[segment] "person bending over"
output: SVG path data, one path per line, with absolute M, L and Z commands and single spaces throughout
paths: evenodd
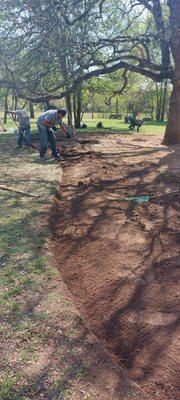
M 56 148 L 56 140 L 53 127 L 54 127 L 58 124 L 63 132 L 64 133 L 68 133 L 66 129 L 63 125 L 62 120 L 66 115 L 66 110 L 61 108 L 60 108 L 56 110 L 49 110 L 45 112 L 40 115 L 37 121 L 37 124 L 40 136 L 40 159 L 45 159 L 47 148 L 47 144 L 48 140 L 49 140 L 53 158 L 54 157 L 58 159 L 59 155 Z

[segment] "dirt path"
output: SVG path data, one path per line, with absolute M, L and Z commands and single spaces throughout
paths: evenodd
M 54 243 L 53 247 L 58 267 L 65 282 L 92 331 L 97 335 L 116 361 L 127 370 L 130 377 L 152 398 L 163 400 L 178 400 L 177 356 L 178 298 L 178 267 L 180 263 L 178 236 L 179 226 L 179 195 L 169 195 L 141 204 L 122 202 L 120 198 L 140 194 L 156 194 L 177 190 L 180 177 L 179 173 L 180 147 L 167 148 L 160 145 L 160 138 L 153 136 L 124 136 L 110 134 L 98 137 L 99 143 L 86 145 L 86 149 L 71 150 L 63 162 L 63 178 L 56 201 L 52 222 L 54 231 Z M 93 140 L 98 138 L 93 136 Z

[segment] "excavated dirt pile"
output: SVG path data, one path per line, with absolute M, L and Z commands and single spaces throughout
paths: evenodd
M 117 362 L 127 370 L 129 375 L 150 397 L 163 400 L 178 400 L 177 352 L 178 332 L 178 267 L 180 263 L 179 248 L 179 194 L 168 194 L 145 203 L 122 202 L 123 197 L 142 195 L 154 195 L 179 190 L 179 173 L 180 147 L 167 148 L 160 145 L 160 138 L 154 136 L 105 134 L 91 137 L 98 140 L 93 144 L 87 144 L 86 148 L 77 147 L 68 151 L 62 164 L 63 176 L 56 199 L 52 220 L 54 235 L 53 249 L 58 268 L 67 286 L 91 329 L 95 333 Z

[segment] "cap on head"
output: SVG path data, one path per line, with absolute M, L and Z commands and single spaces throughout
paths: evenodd
M 57 111 L 58 115 L 59 113 L 63 116 L 66 116 L 66 110 L 62 108 L 58 108 Z

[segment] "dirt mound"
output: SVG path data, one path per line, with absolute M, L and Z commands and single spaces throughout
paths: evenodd
M 156 194 L 177 189 L 177 182 L 163 178 L 166 171 L 171 177 L 171 166 L 179 156 L 179 149 L 169 153 L 165 147 L 156 147 L 159 139 L 154 138 L 154 147 L 147 136 L 145 145 L 129 141 L 122 141 L 120 148 L 117 144 L 115 138 L 103 138 L 97 149 L 89 147 L 89 151 L 94 152 L 93 157 L 85 156 L 65 160 L 62 164 L 64 172 L 60 192 L 57 197 L 52 222 L 54 233 L 54 252 L 58 267 L 68 288 L 73 294 L 76 302 L 93 332 L 98 336 L 117 362 L 128 370 L 129 375 L 153 398 L 164 400 L 178 400 L 177 352 L 178 304 L 178 268 L 180 261 L 179 255 L 178 232 L 179 196 L 166 196 L 144 204 L 126 203 L 120 201 L 122 197 L 137 195 Z M 99 158 L 100 144 L 102 153 Z

